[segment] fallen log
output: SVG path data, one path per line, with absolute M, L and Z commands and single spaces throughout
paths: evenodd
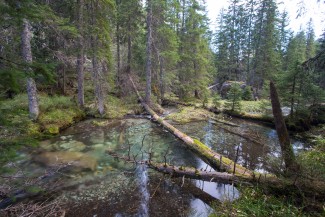
M 205 162 L 209 165 L 216 170 L 224 170 L 230 173 L 240 176 L 248 177 L 252 178 L 254 176 L 254 172 L 242 166 L 237 164 L 234 167 L 235 162 L 210 149 L 210 148 L 198 140 L 194 139 L 177 129 L 155 113 L 143 99 L 139 93 L 131 77 L 129 77 L 134 89 L 142 105 L 145 109 L 152 117 L 152 119 L 162 125 L 170 132 L 185 143 L 187 147 L 197 155 Z
M 132 159 L 127 156 L 121 156 L 116 153 L 112 151 L 106 151 L 106 153 L 115 158 L 122 160 L 127 163 L 141 164 L 145 164 L 150 168 L 158 172 L 169 175 L 174 178 L 181 177 L 200 180 L 204 181 L 215 182 L 226 184 L 230 184 L 246 182 L 247 180 L 251 181 L 254 179 L 242 177 L 237 177 L 236 175 L 225 172 L 212 171 L 208 171 L 203 169 L 198 169 L 190 167 L 180 166 L 171 165 L 166 163 L 157 163 L 150 160 L 152 159 L 146 160 L 140 160 Z
M 158 172 L 166 174 L 173 178 L 186 178 L 199 180 L 211 182 L 216 182 L 226 184 L 232 184 L 236 186 L 248 185 L 258 185 L 269 193 L 274 193 L 280 195 L 290 195 L 292 194 L 308 196 L 321 201 L 324 201 L 325 187 L 325 183 L 314 180 L 307 180 L 303 178 L 294 180 L 285 178 L 286 177 L 279 178 L 274 175 L 270 174 L 265 174 L 253 173 L 252 177 L 246 176 L 241 176 L 237 174 L 232 174 L 225 172 L 208 171 L 206 170 L 174 165 L 172 165 L 165 163 L 156 163 L 150 160 L 145 161 L 141 160 L 137 161 L 126 156 L 120 156 L 115 153 L 111 151 L 107 151 L 107 153 L 115 158 L 120 159 L 128 163 L 141 164 L 146 164 L 150 168 Z

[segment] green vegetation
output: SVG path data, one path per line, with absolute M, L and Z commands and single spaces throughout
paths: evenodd
M 213 100 L 213 106 L 216 108 L 220 109 L 221 105 L 222 105 L 221 100 L 221 96 L 217 93 L 215 93 L 212 102 Z
M 325 182 L 325 140 L 324 136 L 320 136 L 322 137 L 317 137 L 314 142 L 315 143 L 311 150 L 306 151 L 299 153 L 297 161 L 299 162 L 302 168 L 301 170 L 303 174 L 302 175 L 306 177 Z
M 227 201 L 222 203 L 215 206 L 215 212 L 209 216 L 212 217 L 217 217 L 240 216 L 252 216 L 261 217 L 270 216 L 274 217 L 295 216 L 308 216 L 308 214 L 303 213 L 301 208 L 297 208 L 293 203 L 291 199 L 286 197 L 280 198 L 270 195 L 265 195 L 262 191 L 257 188 L 246 188 L 241 191 L 241 197 L 233 202 Z
M 190 107 L 181 107 L 179 110 L 179 112 L 168 115 L 166 118 L 177 122 L 183 124 L 188 123 L 192 121 L 198 121 L 207 120 L 208 118 L 213 116 L 214 114 L 202 108 Z
M 243 91 L 242 94 L 242 99 L 246 101 L 252 101 L 253 99 L 252 91 L 250 86 L 246 86 Z
M 241 102 L 240 102 L 242 98 L 242 91 L 240 86 L 241 85 L 237 83 L 233 83 L 231 87 L 227 96 L 228 101 L 226 103 L 226 109 L 232 111 L 232 112 L 236 111 L 240 111 L 241 109 Z
M 155 112 L 164 110 L 156 102 L 161 103 L 165 97 L 169 96 L 173 99 L 190 102 L 191 107 L 180 107 L 179 111 L 165 117 L 182 124 L 194 121 L 206 120 L 214 115 L 203 108 L 213 108 L 218 112 L 224 112 L 238 117 L 271 122 L 273 119 L 270 106 L 268 83 L 273 80 L 281 98 L 281 106 L 289 106 L 290 113 L 286 120 L 286 125 L 293 130 L 307 131 L 314 125 L 325 123 L 325 32 L 318 40 L 314 32 L 312 20 L 307 23 L 307 28 L 294 32 L 289 27 L 289 15 L 285 10 L 281 12 L 277 0 L 228 0 L 228 7 L 220 11 L 217 21 L 217 29 L 210 30 L 206 1 L 192 0 L 94 0 L 90 1 L 82 0 L 41 1 L 29 0 L 20 1 L 0 0 L 0 139 L 0 166 L 13 158 L 18 148 L 37 145 L 38 140 L 58 134 L 64 129 L 87 116 L 98 118 L 121 118 L 127 114 L 136 114 L 144 112 L 133 92 L 130 76 L 142 95 L 146 94 L 146 101 Z M 281 199 L 264 195 L 257 190 L 249 189 L 241 199 L 233 204 L 229 215 L 270 216 L 303 215 L 300 211 Z M 316 182 L 325 181 L 324 168 L 324 133 L 315 138 L 315 145 L 308 151 L 299 153 L 297 161 L 301 164 L 301 175 Z M 105 126 L 103 122 L 93 121 L 94 125 Z M 209 92 L 212 88 L 215 92 L 212 97 Z M 196 145 L 201 146 L 197 140 Z
M 71 125 L 77 120 L 79 120 L 85 117 L 85 113 L 79 109 L 70 97 L 56 96 L 51 97 L 46 95 L 40 95 L 40 105 L 41 111 L 39 119 L 36 122 L 31 120 L 28 115 L 28 99 L 26 94 L 19 94 L 11 100 L 5 100 L 0 102 L 0 137 L 1 163 L 3 163 L 15 156 L 15 150 L 22 145 L 26 146 L 37 145 L 37 141 L 45 136 L 58 134 L 60 130 L 66 128 Z

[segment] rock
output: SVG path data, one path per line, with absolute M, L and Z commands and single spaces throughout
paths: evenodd
M 75 152 L 79 152 L 85 149 L 86 147 L 87 146 L 83 143 L 79 141 L 73 140 L 72 141 L 61 143 L 59 146 L 64 149 L 68 151 Z
M 62 140 L 66 140 L 68 138 L 65 136 L 61 136 L 60 139 Z
M 97 161 L 96 159 L 92 157 L 79 152 L 44 152 L 34 157 L 33 156 L 33 161 L 43 165 L 50 166 L 61 164 L 70 164 L 78 168 L 85 169 L 89 169 L 93 171 L 95 171 L 97 167 Z

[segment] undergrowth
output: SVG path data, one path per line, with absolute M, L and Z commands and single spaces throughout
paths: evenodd
M 263 217 L 267 216 L 278 217 L 289 217 L 309 216 L 302 212 L 302 208 L 299 208 L 294 205 L 293 204 L 289 197 L 285 197 L 279 198 L 272 195 L 265 195 L 262 191 L 255 187 L 253 188 L 244 188 L 241 194 L 240 198 L 232 202 L 226 201 L 214 206 L 214 213 L 209 216 L 212 217 L 253 217 Z
M 0 165 L 8 160 L 5 159 L 12 159 L 17 149 L 22 146 L 37 146 L 38 140 L 49 135 L 59 133 L 59 130 L 72 124 L 75 120 L 83 117 L 84 113 L 79 109 L 74 101 L 72 101 L 70 97 L 62 96 L 55 96 L 51 97 L 47 95 L 40 95 L 39 98 L 40 115 L 38 121 L 33 121 L 29 118 L 28 103 L 28 98 L 26 94 L 20 94 L 11 99 L 5 100 L 0 102 L 0 159 L 1 157 Z

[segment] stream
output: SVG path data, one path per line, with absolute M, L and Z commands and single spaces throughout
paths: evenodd
M 119 160 L 107 154 L 108 150 L 137 161 L 149 159 L 149 153 L 152 153 L 151 160 L 158 162 L 165 162 L 180 166 L 195 167 L 199 169 L 212 170 L 209 166 L 191 152 L 174 136 L 156 124 L 147 119 L 131 117 L 118 120 L 87 120 L 70 127 L 57 137 L 42 142 L 38 150 L 21 152 L 19 159 L 16 163 L 23 172 L 32 176 L 40 176 L 59 162 L 74 165 L 71 169 L 64 169 L 60 178 L 53 181 L 63 187 L 57 195 L 70 208 L 67 212 L 67 216 L 118 216 L 191 216 L 208 216 L 213 210 L 203 197 L 197 196 L 191 189 L 200 189 L 211 196 L 220 200 L 233 200 L 239 197 L 239 192 L 234 186 L 193 180 L 186 180 L 186 185 L 183 186 L 182 180 L 176 181 L 149 169 L 144 165 L 136 165 Z M 265 172 L 271 172 L 273 168 L 281 168 L 280 155 L 280 147 L 278 143 L 276 130 L 250 121 L 232 118 L 224 116 L 225 119 L 239 125 L 239 127 L 227 127 L 239 133 L 244 133 L 262 142 L 264 145 L 255 143 L 220 128 L 225 126 L 221 124 L 216 124 L 212 121 L 198 121 L 182 125 L 174 123 L 177 128 L 194 138 L 198 138 L 211 148 L 232 159 L 236 158 L 237 148 L 239 152 L 237 162 L 253 170 Z M 295 152 L 308 148 L 302 141 L 292 140 Z

